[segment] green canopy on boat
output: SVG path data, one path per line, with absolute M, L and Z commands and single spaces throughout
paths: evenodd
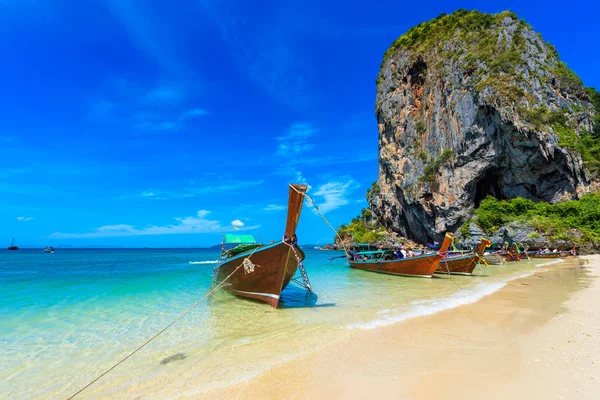
M 226 243 L 241 244 L 255 244 L 256 242 L 255 238 L 251 235 L 243 235 L 227 234 L 226 233 L 225 238 Z

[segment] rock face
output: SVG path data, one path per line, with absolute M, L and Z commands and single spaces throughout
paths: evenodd
M 524 197 L 537 201 L 553 202 L 576 198 L 595 187 L 594 180 L 577 149 L 581 138 L 594 131 L 594 109 L 582 83 L 560 60 L 554 48 L 545 42 L 524 22 L 508 11 L 494 15 L 460 10 L 419 25 L 398 39 L 386 53 L 377 81 L 376 113 L 379 131 L 379 178 L 369 196 L 371 209 L 387 229 L 422 243 L 441 239 L 445 231 L 455 231 L 488 194 L 500 198 Z

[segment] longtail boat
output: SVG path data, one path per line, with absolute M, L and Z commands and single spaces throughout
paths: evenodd
M 448 256 L 442 259 L 434 273 L 456 274 L 465 275 L 471 275 L 481 258 L 487 247 L 491 245 L 491 241 L 484 238 L 482 238 L 479 244 L 475 248 L 473 252 L 456 256 Z
M 530 253 L 530 257 L 535 258 L 564 258 L 568 257 L 571 253 L 567 252 L 559 252 L 553 253 L 555 252 L 547 253 L 537 253 L 531 254 Z
M 432 276 L 450 245 L 453 237 L 452 233 L 446 233 L 444 240 L 438 252 L 397 259 L 388 259 L 391 257 L 395 257 L 395 253 L 391 251 L 374 251 L 358 252 L 348 261 L 352 268 L 375 272 L 398 275 L 428 277 Z
M 293 277 L 300 265 L 305 288 L 312 292 L 307 276 L 301 263 L 305 256 L 304 252 L 297 246 L 296 230 L 302 207 L 305 193 L 308 187 L 302 184 L 290 184 L 289 193 L 287 219 L 283 239 L 279 242 L 264 246 L 256 243 L 241 243 L 237 246 L 228 250 L 223 246 L 220 264 L 215 270 L 215 283 L 223 283 L 223 288 L 236 295 L 262 301 L 274 307 L 278 306 L 281 293 Z

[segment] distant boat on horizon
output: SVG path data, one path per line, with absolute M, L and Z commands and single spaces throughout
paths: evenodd
M 17 250 L 20 248 L 14 244 L 14 238 L 13 238 L 10 245 L 8 246 L 8 250 Z
M 54 247 L 52 246 L 47 246 L 44 248 L 44 252 L 47 253 L 54 253 Z

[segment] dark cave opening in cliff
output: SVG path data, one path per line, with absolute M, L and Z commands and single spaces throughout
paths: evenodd
M 499 184 L 499 174 L 497 170 L 493 169 L 488 169 L 482 177 L 478 181 L 476 185 L 475 195 L 474 199 L 475 207 L 479 207 L 481 201 L 490 195 L 500 200 L 503 198 L 502 192 L 501 188 Z

